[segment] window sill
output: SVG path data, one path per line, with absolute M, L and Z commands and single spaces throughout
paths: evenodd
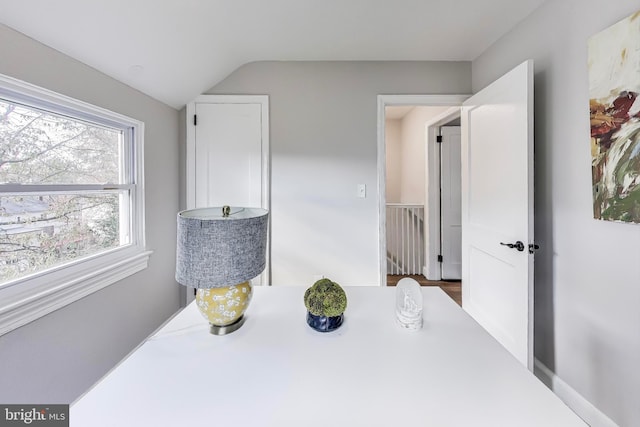
M 12 287 L 0 289 L 0 336 L 29 323 L 95 292 L 119 281 L 146 268 L 152 251 L 139 251 L 124 251 L 103 256 L 84 263 L 80 266 L 71 267 L 71 272 L 61 271 L 47 274 Z M 50 283 L 59 283 L 54 286 Z M 59 277 L 55 277 L 57 272 Z

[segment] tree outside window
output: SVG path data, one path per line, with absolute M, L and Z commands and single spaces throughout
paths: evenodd
M 125 245 L 130 243 L 129 217 L 130 209 L 130 174 L 127 167 L 131 162 L 126 130 L 67 116 L 57 113 L 0 99 L 0 214 L 0 284 L 65 263 Z

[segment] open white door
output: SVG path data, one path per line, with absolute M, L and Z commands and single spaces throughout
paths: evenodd
M 528 246 L 533 243 L 533 61 L 526 61 L 464 102 L 462 112 L 462 300 L 464 309 L 529 369 L 533 370 L 533 257 Z

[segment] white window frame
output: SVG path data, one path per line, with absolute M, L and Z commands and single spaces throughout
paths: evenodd
M 13 102 L 31 105 L 58 113 L 66 113 L 74 118 L 97 117 L 103 124 L 111 122 L 118 128 L 126 127 L 131 133 L 132 184 L 117 186 L 76 186 L 78 190 L 102 190 L 125 189 L 131 191 L 131 232 L 129 244 L 61 265 L 0 285 L 0 336 L 110 285 L 146 268 L 152 251 L 146 250 L 145 243 L 144 171 L 143 167 L 144 123 L 140 121 L 107 110 L 4 75 L 0 75 L 0 97 Z M 0 195 L 19 190 L 19 185 L 0 185 Z

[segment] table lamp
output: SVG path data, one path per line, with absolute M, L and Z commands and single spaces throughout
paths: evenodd
M 177 228 L 176 280 L 184 286 L 196 288 L 196 302 L 200 311 L 210 324 L 210 332 L 215 335 L 224 335 L 239 329 L 245 321 L 244 314 L 251 298 L 252 291 L 250 280 L 260 274 L 265 268 L 267 239 L 268 211 L 260 208 L 245 208 L 225 206 L 187 210 L 177 214 Z

